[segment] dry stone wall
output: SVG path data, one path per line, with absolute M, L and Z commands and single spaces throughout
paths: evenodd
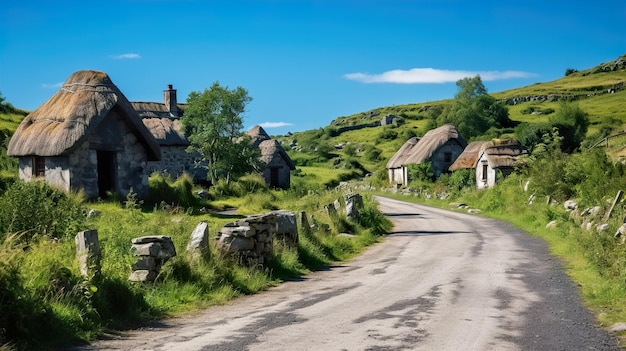
M 241 264 L 251 266 L 262 265 L 266 265 L 273 259 L 273 245 L 275 237 L 283 240 L 290 245 L 297 245 L 298 239 L 298 234 L 295 214 L 287 211 L 276 211 L 258 215 L 250 216 L 225 225 L 218 233 L 216 245 L 220 251 L 238 260 Z

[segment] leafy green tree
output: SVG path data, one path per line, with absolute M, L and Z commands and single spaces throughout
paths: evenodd
M 575 103 L 561 101 L 559 108 L 554 115 L 549 120 L 549 124 L 557 128 L 561 137 L 563 137 L 563 141 L 561 145 L 562 150 L 570 153 L 579 148 L 586 135 L 590 123 L 588 114 Z
M 232 177 L 236 178 L 248 172 L 258 170 L 259 166 L 258 162 L 261 150 L 252 146 L 250 142 L 243 137 L 243 115 L 246 106 L 252 99 L 245 88 L 239 87 L 232 90 L 216 82 L 202 92 L 191 92 L 187 99 L 187 105 L 181 121 L 184 127 L 190 143 L 189 150 L 199 152 L 208 170 L 208 178 L 215 183 L 219 179 L 225 177 L 227 181 Z
M 482 134 L 491 128 L 513 127 L 514 123 L 510 119 L 508 113 L 508 109 L 494 98 L 487 94 L 487 90 L 483 84 L 479 75 L 471 78 L 463 78 L 456 82 L 458 91 L 452 104 L 445 108 L 437 120 L 439 126 L 448 123 L 452 123 L 465 138 L 472 138 Z

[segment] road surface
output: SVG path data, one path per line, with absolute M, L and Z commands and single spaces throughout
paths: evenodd
M 594 327 L 594 318 L 581 304 L 576 286 L 567 278 L 558 259 L 550 256 L 543 241 L 496 220 L 446 211 L 379 197 L 380 208 L 395 224 L 394 231 L 383 241 L 353 260 L 281 285 L 266 292 L 236 300 L 232 304 L 207 309 L 196 315 L 164 321 L 80 348 L 80 350 L 251 350 L 376 350 L 618 350 L 617 342 L 608 332 Z

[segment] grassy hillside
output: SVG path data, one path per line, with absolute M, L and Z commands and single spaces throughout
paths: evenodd
M 299 132 L 285 136 L 279 136 L 290 155 L 299 166 L 318 167 L 328 170 L 336 170 L 346 164 L 346 160 L 356 161 L 368 171 L 383 170 L 386 162 L 404 142 L 414 135 L 420 136 L 435 127 L 434 118 L 453 101 L 452 97 L 446 100 L 383 107 L 336 118 L 330 125 L 319 129 Z M 626 129 L 626 109 L 623 104 L 626 99 L 626 55 L 617 59 L 585 70 L 569 72 L 568 75 L 554 81 L 538 83 L 528 86 L 490 94 L 507 105 L 511 119 L 518 122 L 543 123 L 559 108 L 559 100 L 572 100 L 583 110 L 588 113 L 591 124 L 587 133 L 588 144 L 592 144 L 606 136 Z M 370 127 L 338 133 L 339 128 L 369 124 L 379 121 L 388 113 L 400 117 L 400 122 L 394 125 Z M 615 160 L 622 160 L 626 155 L 626 137 L 611 139 L 607 153 Z M 498 136 L 512 136 L 513 129 L 498 131 Z M 303 169 L 303 175 L 310 170 Z M 346 150 L 346 145 L 353 145 Z M 513 105 L 513 99 L 518 100 Z

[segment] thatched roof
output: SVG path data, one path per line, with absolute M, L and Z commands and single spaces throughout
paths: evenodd
M 30 155 L 45 156 L 55 156 L 67 154 L 93 134 L 110 111 L 114 110 L 120 115 L 146 148 L 149 160 L 160 160 L 160 149 L 157 142 L 143 123 L 131 104 L 104 72 L 89 70 L 75 72 L 70 76 L 57 93 L 24 119 L 14 134 L 9 144 L 8 155 L 13 156 L 26 156 Z
M 249 136 L 250 136 L 252 144 L 255 146 L 259 146 L 260 143 L 267 140 L 270 140 L 271 138 L 263 128 L 259 125 L 256 125 L 246 132 L 244 133 Z
M 461 169 L 472 169 L 476 167 L 478 160 L 479 156 L 485 148 L 493 145 L 492 141 L 474 141 L 469 144 L 449 168 L 450 171 L 455 171 Z
M 142 118 L 143 122 L 160 146 L 188 146 L 189 142 L 184 132 L 184 129 L 179 118 L 172 118 L 165 117 L 161 118 Z
M 403 166 L 407 162 L 405 162 L 412 153 L 412 150 L 420 139 L 416 137 L 412 137 L 391 157 L 386 166 L 387 169 L 398 168 Z
M 295 165 L 286 152 L 282 147 L 278 141 L 273 139 L 264 140 L 259 143 L 258 146 L 261 151 L 261 159 L 264 163 L 269 164 L 278 157 L 282 158 L 291 170 L 295 170 Z
M 391 158 L 387 165 L 387 168 L 397 168 L 409 164 L 418 164 L 430 159 L 435 151 L 450 140 L 457 142 L 462 148 L 466 147 L 467 143 L 452 124 L 447 124 L 440 127 L 430 130 L 418 141 L 411 139 L 405 143 L 401 149 Z M 412 146 L 411 144 L 416 141 Z
M 142 118 L 163 118 L 178 117 L 172 115 L 168 108 L 164 103 L 154 102 L 131 102 L 133 107 Z M 177 104 L 179 111 L 184 111 L 186 104 Z
M 493 146 L 486 147 L 483 152 L 486 156 L 489 167 L 494 169 L 515 166 L 518 157 L 527 153 L 527 151 L 516 139 L 508 139 L 506 140 L 494 140 Z

